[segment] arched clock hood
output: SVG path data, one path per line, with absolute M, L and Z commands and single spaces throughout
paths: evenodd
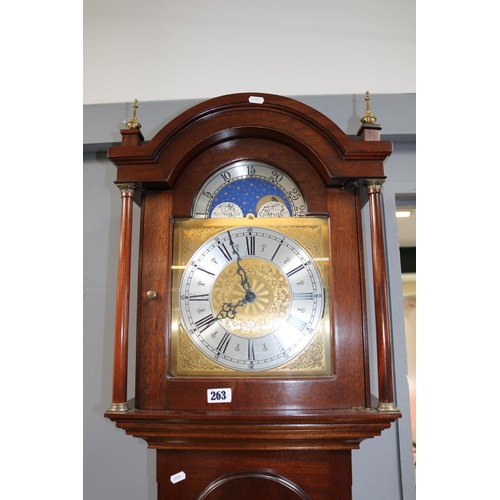
M 117 182 L 135 182 L 158 188 L 172 189 L 182 169 L 196 156 L 217 146 L 231 148 L 235 140 L 264 139 L 288 146 L 307 159 L 315 168 L 326 186 L 341 185 L 356 179 L 371 178 L 384 178 L 383 164 L 392 152 L 392 143 L 385 141 L 368 142 L 350 139 L 334 122 L 310 106 L 290 98 L 271 94 L 253 93 L 238 93 L 210 99 L 192 107 L 167 124 L 147 143 L 142 145 L 144 139 L 138 127 L 122 131 L 123 141 L 121 146 L 108 148 L 108 158 L 118 167 Z M 379 125 L 373 127 L 379 130 Z

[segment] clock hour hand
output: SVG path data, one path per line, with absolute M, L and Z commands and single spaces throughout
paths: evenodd
M 244 299 L 240 299 L 236 304 L 228 303 L 223 303 L 221 311 L 217 315 L 216 319 L 233 319 L 236 315 L 236 311 L 238 307 L 241 307 L 247 303 L 248 302 Z
M 242 307 L 246 304 L 254 301 L 256 297 L 254 293 L 250 289 L 246 293 L 244 298 L 239 300 L 236 304 L 228 303 L 224 302 L 221 310 L 217 315 L 216 319 L 226 319 L 224 318 L 234 319 L 238 307 Z

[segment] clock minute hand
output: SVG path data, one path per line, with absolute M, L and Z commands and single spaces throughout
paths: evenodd
M 251 286 L 248 279 L 246 272 L 243 268 L 240 263 L 242 259 L 236 249 L 230 233 L 228 230 L 230 246 L 231 245 L 233 252 L 237 257 L 237 272 L 239 275 L 241 280 L 241 284 L 243 288 L 247 293 L 246 300 L 250 301 L 254 300 L 255 296 L 251 290 Z M 250 293 L 254 297 L 250 299 L 248 296 Z
M 238 267 L 237 272 L 239 275 L 241 279 L 241 284 L 243 288 L 246 292 L 251 292 L 251 287 L 248 278 L 244 269 L 243 269 L 238 260 Z

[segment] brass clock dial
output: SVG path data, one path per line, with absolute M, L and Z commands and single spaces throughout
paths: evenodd
M 245 217 L 250 214 L 259 217 L 297 217 L 306 215 L 306 203 L 300 190 L 296 184 L 287 174 L 273 166 L 259 161 L 242 160 L 229 165 L 218 171 L 207 180 L 201 189 L 193 204 L 193 218 L 222 218 Z
M 327 226 L 326 219 L 268 219 L 272 224 L 262 225 L 257 218 L 247 218 L 242 221 L 223 219 L 212 219 L 210 225 L 195 220 L 177 221 L 175 228 L 178 269 L 173 281 L 180 284 L 175 298 L 173 330 L 174 375 L 192 375 L 204 367 L 209 375 L 226 370 L 236 374 L 250 376 L 258 372 L 275 372 L 283 367 L 290 369 L 291 364 L 315 343 L 315 347 L 302 361 L 295 364 L 296 373 L 307 376 L 315 371 L 324 375 L 329 372 L 330 341 L 328 337 L 329 311 L 327 305 L 328 283 L 323 277 L 327 263 L 325 237 Z M 194 250 L 192 254 L 187 252 L 191 246 Z

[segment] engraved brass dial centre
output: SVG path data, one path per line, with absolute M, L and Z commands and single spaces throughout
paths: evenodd
M 235 304 L 242 299 L 246 299 L 246 303 L 238 308 L 234 318 L 226 318 L 220 319 L 221 324 L 228 330 L 237 335 L 248 337 L 256 337 L 267 334 L 277 329 L 285 320 L 290 309 L 291 297 L 289 283 L 282 271 L 275 265 L 265 260 L 251 257 L 242 259 L 241 264 L 245 270 L 252 290 L 247 292 L 242 287 L 240 277 L 237 272 L 237 263 L 233 262 L 224 268 L 217 277 L 212 288 L 212 307 L 214 311 L 220 311 L 225 303 Z

